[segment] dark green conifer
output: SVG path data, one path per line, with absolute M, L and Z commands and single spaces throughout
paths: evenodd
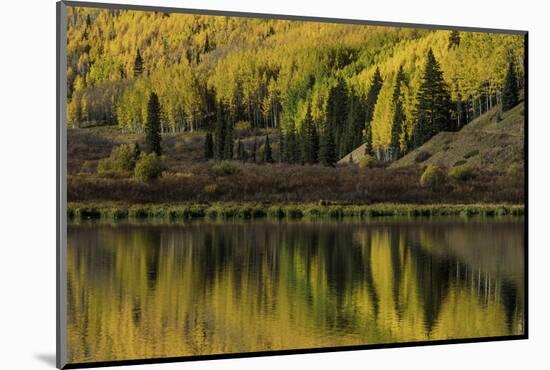
M 365 132 L 365 153 L 366 155 L 370 155 L 372 156 L 374 152 L 373 150 L 372 135 L 372 130 L 370 122 L 366 127 Z
M 415 108 L 415 125 L 413 133 L 413 143 L 414 147 L 418 147 L 428 140 L 437 133 L 441 131 L 453 129 L 453 123 L 451 117 L 451 104 L 450 95 L 438 62 L 437 62 L 431 49 L 430 49 L 427 56 L 427 60 L 422 81 L 417 96 L 417 104 Z
M 251 153 L 250 159 L 252 163 L 256 163 L 257 144 L 257 142 L 256 135 L 254 138 L 253 145 Z
M 311 115 L 311 109 L 309 105 L 308 105 L 305 117 L 302 123 L 301 132 L 302 156 L 302 163 L 307 163 L 309 164 L 316 163 L 318 159 L 319 141 L 316 128 Z
M 333 130 L 328 123 L 326 123 L 321 135 L 320 143 L 319 156 L 319 162 L 325 166 L 334 166 L 337 161 L 336 145 L 335 143 Z
M 390 151 L 390 159 L 395 160 L 401 156 L 401 137 L 405 116 L 401 92 L 401 85 L 404 80 L 404 76 L 403 67 L 401 66 L 397 74 L 392 98 L 393 112 L 391 131 L 391 137 L 389 149 Z
M 224 115 L 224 109 L 222 104 L 220 102 L 217 109 L 217 117 L 215 126 L 214 137 L 214 158 L 217 160 L 223 160 L 225 157 L 225 145 L 226 135 Z
M 339 78 L 336 83 L 329 91 L 327 102 L 326 124 L 333 130 L 333 138 L 335 142 L 336 153 L 344 155 L 344 143 L 347 137 L 345 133 L 345 127 L 347 120 L 348 91 L 344 79 Z
M 366 102 L 365 123 L 365 127 L 371 124 L 374 113 L 374 111 L 380 90 L 382 86 L 383 81 L 378 67 L 377 67 L 371 81 L 371 85 L 368 93 L 367 94 Z
M 450 49 L 454 47 L 458 47 L 460 44 L 461 39 L 460 37 L 460 33 L 457 31 L 451 31 L 451 32 L 449 36 L 448 49 Z
M 140 50 L 138 48 L 137 51 L 136 56 L 134 62 L 134 67 L 133 69 L 134 73 L 134 77 L 139 77 L 143 72 L 143 62 L 142 58 L 140 54 Z
M 365 150 L 365 154 L 373 155 L 372 134 L 372 129 L 371 124 L 374 113 L 374 110 L 383 81 L 378 67 L 377 67 L 371 81 L 371 85 L 366 99 L 365 106 L 365 135 L 364 140 L 366 145 Z
M 147 109 L 147 117 L 145 131 L 145 140 L 146 152 L 149 153 L 153 152 L 160 156 L 161 154 L 160 115 L 160 104 L 156 93 L 152 92 L 149 97 Z
M 272 151 L 269 139 L 269 135 L 266 135 L 264 144 L 262 161 L 265 163 L 273 163 Z
M 300 150 L 298 144 L 296 131 L 294 123 L 291 123 L 286 133 L 285 138 L 285 161 L 288 163 L 293 164 L 298 162 L 300 158 Z
M 517 85 L 517 78 L 515 68 L 513 61 L 510 61 L 509 64 L 504 83 L 504 86 L 502 96 L 502 111 L 506 111 L 512 108 L 519 103 L 519 95 Z
M 234 141 L 233 136 L 233 126 L 231 122 L 226 121 L 225 124 L 225 132 L 224 153 L 224 158 L 227 160 L 232 160 L 233 158 Z
M 209 130 L 205 135 L 204 154 L 206 159 L 210 159 L 214 157 L 214 147 L 212 134 Z
M 237 159 L 240 161 L 245 161 L 245 153 L 244 146 L 240 138 L 238 139 L 237 148 Z

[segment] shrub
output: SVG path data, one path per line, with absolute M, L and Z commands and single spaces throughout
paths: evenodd
M 87 160 L 82 163 L 80 170 L 81 173 L 91 173 L 95 172 L 95 169 L 96 167 L 93 161 Z
M 430 188 L 434 190 L 440 187 L 444 183 L 445 179 L 445 174 L 441 168 L 437 166 L 433 165 L 428 165 L 424 171 L 420 178 L 420 186 Z
M 466 159 L 470 158 L 479 154 L 479 150 L 473 150 L 469 152 L 464 155 L 464 159 Z
M 468 162 L 465 160 L 460 160 L 456 162 L 453 165 L 453 167 L 460 166 L 465 164 Z
M 119 146 L 112 149 L 110 157 L 112 159 L 115 170 L 130 171 L 134 170 L 135 164 L 139 157 L 139 149 L 133 144 L 123 144 Z
M 240 171 L 239 167 L 229 161 L 222 161 L 212 165 L 211 169 L 213 174 L 216 176 L 224 176 L 236 174 L 240 172 Z
M 133 171 L 140 152 L 138 146 L 134 144 L 123 144 L 112 149 L 110 156 L 99 161 L 97 167 L 97 173 L 102 176 L 109 177 L 121 176 Z
M 362 169 L 365 169 L 373 167 L 374 161 L 371 155 L 367 154 L 365 154 L 361 159 L 359 163 L 359 167 Z
M 518 180 L 523 179 L 524 175 L 524 167 L 523 163 L 512 163 L 507 169 L 506 173 L 509 178 L 513 180 Z
M 454 167 L 449 170 L 448 175 L 451 178 L 455 180 L 464 181 L 470 180 L 476 176 L 476 173 L 473 168 L 467 165 L 461 165 Z
M 161 161 L 154 152 L 147 155 L 142 155 L 135 165 L 134 175 L 136 179 L 143 181 L 148 181 L 156 179 L 160 176 L 162 170 L 161 167 Z
M 97 169 L 96 170 L 97 174 L 103 177 L 112 177 L 117 174 L 116 173 L 117 171 L 115 170 L 113 162 L 109 156 L 108 158 L 104 158 L 99 160 L 97 165 Z
M 420 151 L 416 156 L 414 160 L 415 160 L 416 163 L 421 163 L 425 161 L 430 158 L 432 154 L 428 152 L 424 151 Z
M 206 194 L 214 194 L 218 193 L 219 189 L 217 184 L 209 184 L 205 186 L 203 190 Z
M 235 128 L 236 134 L 243 134 L 241 135 L 249 134 L 251 130 L 252 127 L 250 122 L 246 121 L 240 121 L 235 124 Z

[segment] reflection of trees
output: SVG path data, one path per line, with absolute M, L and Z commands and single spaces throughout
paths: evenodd
M 143 357 L 193 355 L 205 353 L 310 347 L 512 334 L 522 331 L 522 272 L 515 263 L 523 247 L 514 236 L 522 227 L 468 224 L 402 224 L 262 223 L 199 224 L 168 226 L 75 227 L 70 229 L 68 258 L 69 318 L 69 349 L 73 359 L 107 360 Z

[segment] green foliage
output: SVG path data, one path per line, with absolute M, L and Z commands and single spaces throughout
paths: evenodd
M 361 159 L 359 162 L 359 167 L 362 169 L 367 169 L 372 167 L 374 163 L 374 161 L 373 157 L 367 154 L 365 154 Z
M 420 184 L 422 187 L 426 187 L 431 189 L 436 190 L 441 187 L 444 183 L 446 178 L 444 171 L 440 167 L 433 165 L 428 165 L 422 174 L 420 178 Z
M 133 72 L 135 78 L 139 77 L 143 72 L 143 62 L 139 49 L 137 49 L 136 55 L 134 63 Z
M 253 144 L 250 157 L 250 161 L 253 163 L 256 163 L 257 159 L 257 141 L 256 137 L 254 137 Z
M 237 159 L 241 161 L 245 161 L 246 159 L 246 154 L 243 143 L 242 143 L 241 139 L 238 140 L 237 149 Z
M 395 82 L 393 94 L 393 111 L 394 109 L 391 131 L 391 139 L 389 147 L 391 159 L 395 160 L 400 158 L 402 154 L 401 143 L 405 121 L 405 113 L 403 107 L 403 97 L 401 91 L 401 86 L 405 78 L 402 65 L 400 66 Z
M 455 166 L 450 169 L 448 173 L 449 177 L 455 180 L 462 181 L 466 181 L 471 179 L 475 177 L 476 175 L 476 171 L 471 167 L 467 165 L 458 165 L 460 166 Z
M 464 155 L 464 159 L 468 159 L 472 157 L 477 156 L 479 154 L 479 150 L 477 149 L 473 150 L 472 150 L 468 152 Z
M 430 49 L 427 55 L 427 59 L 421 84 L 417 94 L 417 104 L 415 110 L 416 121 L 413 134 L 413 141 L 415 148 L 421 145 L 437 133 L 444 130 L 448 130 L 452 129 L 451 112 L 451 102 L 447 84 L 445 83 L 441 69 L 439 64 L 436 60 L 432 50 Z
M 155 152 L 152 152 L 148 154 L 143 154 L 136 163 L 134 171 L 134 177 L 139 180 L 145 182 L 149 181 L 154 180 L 160 177 L 162 170 L 161 162 L 160 159 Z
M 132 171 L 134 168 L 137 160 L 138 160 L 140 152 L 139 151 L 139 147 L 135 144 L 129 145 L 123 144 L 119 146 L 114 148 L 113 147 L 110 157 L 113 162 L 116 169 L 126 171 Z
M 225 130 L 224 151 L 224 159 L 230 160 L 233 159 L 234 144 L 233 131 L 233 126 L 231 122 L 226 121 L 225 124 Z
M 511 60 L 509 63 L 506 75 L 504 82 L 504 86 L 502 96 L 502 110 L 505 111 L 509 110 L 518 104 L 519 100 L 518 84 L 514 62 Z
M 449 37 L 448 49 L 455 48 L 459 46 L 460 44 L 460 40 L 461 40 L 459 31 L 451 31 Z
M 301 156 L 298 140 L 295 129 L 295 125 L 291 124 L 287 130 L 285 137 L 285 149 L 284 147 L 285 154 L 284 158 L 287 163 L 296 163 L 300 160 Z
M 267 163 L 273 163 L 272 151 L 269 139 L 269 135 L 266 135 L 265 140 L 263 147 L 262 154 L 262 162 Z
M 148 153 L 154 153 L 158 156 L 162 155 L 161 154 L 160 113 L 160 106 L 157 94 L 156 95 L 153 91 L 149 96 L 147 112 L 147 117 L 145 131 L 145 151 Z
M 123 144 L 117 147 L 113 147 L 109 157 L 99 160 L 97 167 L 97 172 L 100 176 L 109 177 L 118 177 L 130 172 L 134 171 L 136 163 L 140 155 L 139 146 L 136 144 Z
M 81 173 L 92 173 L 96 170 L 96 166 L 93 161 L 87 160 L 82 163 L 80 170 Z
M 425 71 L 417 67 L 431 48 L 447 85 L 452 102 L 453 129 L 460 127 L 484 111 L 500 98 L 503 89 L 508 61 L 513 61 L 517 88 L 523 85 L 523 36 L 514 35 L 440 31 L 277 20 L 199 15 L 155 13 L 125 10 L 114 13 L 109 10 L 72 7 L 68 15 L 67 56 L 67 121 L 71 127 L 102 124 L 117 124 L 123 131 L 142 133 L 146 130 L 149 94 L 153 91 L 157 94 L 160 106 L 160 121 L 163 132 L 192 131 L 209 128 L 219 104 L 226 106 L 225 119 L 229 122 L 250 122 L 250 130 L 281 128 L 285 141 L 292 126 L 296 132 L 297 147 L 301 148 L 301 129 L 308 105 L 317 130 L 326 123 L 332 131 L 338 158 L 356 148 L 360 133 L 367 146 L 367 152 L 381 154 L 385 158 L 394 157 L 396 145 L 395 103 L 392 94 L 400 66 L 406 79 L 401 89 L 402 131 L 399 135 L 401 150 L 409 150 L 431 134 L 429 126 L 426 135 L 412 135 L 418 117 L 415 111 Z M 286 143 L 282 155 L 288 161 Z
M 467 161 L 465 160 L 458 160 L 460 161 L 456 161 L 453 165 L 453 167 L 461 166 L 467 163 Z
M 219 104 L 217 110 L 214 137 L 214 158 L 217 160 L 221 160 L 225 159 L 225 155 L 226 125 L 224 117 L 224 108 L 222 104 Z
M 209 217 L 215 219 L 264 217 L 287 218 L 317 218 L 328 217 L 332 218 L 353 217 L 364 219 L 401 216 L 408 217 L 423 217 L 456 216 L 467 216 L 524 215 L 525 209 L 524 205 L 494 204 L 471 204 L 467 205 L 455 204 L 424 205 L 410 204 L 341 205 L 320 201 L 316 204 L 285 204 L 243 203 L 181 204 L 147 204 L 130 206 L 118 204 L 104 203 L 93 205 L 82 203 L 69 203 L 67 209 L 68 218 L 79 219 L 99 218 L 108 220 L 126 218 L 159 218 L 184 219 Z M 215 184 L 210 184 L 205 187 L 205 192 L 212 194 L 217 194 L 218 190 Z
M 301 155 L 301 159 L 302 163 L 312 164 L 318 162 L 319 140 L 316 127 L 311 116 L 311 110 L 309 106 L 307 108 L 306 115 L 302 123 L 301 132 L 300 136 L 302 145 Z
M 525 174 L 524 164 L 522 163 L 512 163 L 507 169 L 506 171 L 506 175 L 511 179 L 516 181 L 521 180 L 524 178 Z
M 320 141 L 319 158 L 320 163 L 326 166 L 334 166 L 337 161 L 336 146 L 333 131 L 331 127 L 327 124 L 324 129 L 321 135 Z
M 220 177 L 223 176 L 228 176 L 236 174 L 238 174 L 240 171 L 239 167 L 229 161 L 222 161 L 220 162 L 215 163 L 211 166 L 211 170 L 214 176 Z
M 432 154 L 426 151 L 420 151 L 416 156 L 414 159 L 416 163 L 421 163 L 425 161 L 431 157 L 432 155 Z
M 375 71 L 370 84 L 370 88 L 366 100 L 366 104 L 367 108 L 366 113 L 365 125 L 369 126 L 372 120 L 374 113 L 374 109 L 376 105 L 380 91 L 382 87 L 383 81 L 378 66 Z
M 214 156 L 214 146 L 212 134 L 209 130 L 205 135 L 204 146 L 204 155 L 206 159 L 212 159 Z

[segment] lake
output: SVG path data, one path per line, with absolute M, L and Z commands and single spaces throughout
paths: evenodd
M 524 218 L 480 219 L 445 218 L 413 220 L 386 219 L 377 221 L 282 221 L 265 219 L 257 221 L 199 221 L 187 223 L 119 223 L 87 222 L 69 224 L 67 258 L 68 280 L 68 344 L 69 362 L 88 362 L 276 350 L 512 335 L 524 334 Z

